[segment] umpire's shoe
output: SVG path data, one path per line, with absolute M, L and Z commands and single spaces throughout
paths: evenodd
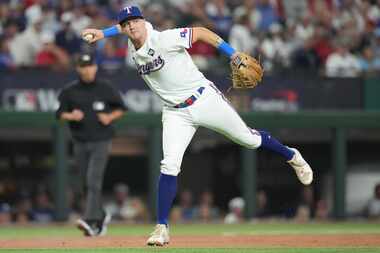
M 291 150 L 295 153 L 292 159 L 287 162 L 294 168 L 294 169 L 298 178 L 301 182 L 302 184 L 307 185 L 311 184 L 313 180 L 313 172 L 311 168 L 308 163 L 304 160 L 302 156 L 298 150 L 294 148 L 288 148 Z
M 84 235 L 89 237 L 96 236 L 98 233 L 98 229 L 92 224 L 90 222 L 83 219 L 78 219 L 76 223 L 78 229 L 82 231 L 84 234 Z
M 169 239 L 170 241 L 169 234 L 169 229 L 167 225 L 163 224 L 157 224 L 154 231 L 151 234 L 147 241 L 147 245 L 152 246 L 164 246 L 165 244 L 169 244 Z
M 102 236 L 106 235 L 107 231 L 107 227 L 111 220 L 111 215 L 106 212 L 104 215 L 104 216 L 98 227 L 99 228 L 97 236 L 98 234 L 98 236 Z
M 89 221 L 91 220 L 78 219 L 77 222 L 77 227 L 85 234 L 83 235 L 91 237 L 94 236 L 102 236 L 106 235 L 107 231 L 107 226 L 109 223 L 111 219 L 111 215 L 106 213 L 105 213 L 102 220 L 95 220 Z

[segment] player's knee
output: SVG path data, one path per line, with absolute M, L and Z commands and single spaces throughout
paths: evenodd
M 176 163 L 172 162 L 167 162 L 164 160 L 162 160 L 161 163 L 161 170 L 160 168 L 161 173 L 168 175 L 175 176 L 177 176 L 180 172 L 180 165 Z
M 260 147 L 262 140 L 260 135 L 256 136 L 254 136 L 249 144 L 248 148 L 255 149 Z
M 243 144 L 246 147 L 250 149 L 255 149 L 259 147 L 260 147 L 262 140 L 261 136 L 259 132 L 253 129 L 249 129 L 248 138 L 246 138 L 247 142 Z

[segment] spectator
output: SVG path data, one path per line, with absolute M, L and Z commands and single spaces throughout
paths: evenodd
M 0 203 L 0 224 L 3 225 L 10 224 L 12 220 L 11 213 L 11 208 L 9 204 L 5 203 Z
M 301 14 L 308 13 L 308 1 L 310 0 L 296 0 L 298 1 L 290 0 L 282 0 L 282 4 L 284 8 L 285 14 L 285 16 L 287 20 L 287 22 L 293 22 L 299 18 Z M 307 16 L 310 16 L 310 14 L 307 14 Z
M 19 32 L 19 27 L 15 20 L 8 20 L 6 23 L 5 21 L 2 32 L 2 37 L 6 39 L 13 39 Z
M 364 30 L 365 25 L 364 18 L 360 12 L 359 4 L 358 1 L 352 0 L 344 0 L 346 1 L 341 1 L 340 5 L 335 13 L 334 18 L 333 16 L 332 24 L 335 30 L 344 30 L 344 28 L 349 28 L 348 30 L 358 33 L 363 32 Z
M 275 9 L 273 5 L 271 4 L 269 0 L 258 0 L 257 8 L 260 13 L 261 19 L 259 24 L 258 27 L 260 31 L 268 31 L 271 26 L 279 23 L 279 19 Z
M 166 22 L 167 19 L 164 7 L 161 4 L 157 3 L 152 3 L 154 4 L 149 5 L 146 10 L 145 12 L 147 13 L 146 15 L 150 17 L 150 21 L 155 28 L 156 30 L 161 31 L 165 30 Z
M 55 37 L 56 45 L 60 47 L 65 50 L 68 54 L 72 56 L 80 52 L 81 46 L 82 41 L 72 28 L 71 23 L 73 19 L 74 18 L 72 13 L 68 12 L 65 13 L 61 15 L 61 23 L 62 27 L 60 31 L 58 31 Z
M 211 0 L 213 1 L 208 1 L 205 8 L 207 14 L 212 21 L 215 29 L 215 32 L 219 34 L 223 39 L 228 40 L 229 33 L 232 26 L 232 19 L 231 12 L 229 8 L 226 4 L 224 0 Z
M 315 28 L 314 35 L 311 39 L 308 46 L 317 57 L 315 62 L 319 66 L 323 66 L 326 62 L 326 61 L 330 54 L 332 54 L 334 49 L 331 43 L 331 39 L 332 37 L 328 30 L 323 26 L 318 24 Z
M 5 70 L 15 69 L 15 65 L 13 61 L 12 57 L 10 53 L 9 46 L 9 41 L 10 40 L 2 38 L 4 39 L 0 39 L 0 71 Z
M 283 28 L 278 24 L 273 24 L 270 29 L 270 34 L 262 41 L 261 46 L 259 50 L 263 54 L 264 58 L 264 67 L 268 72 L 273 71 L 275 66 L 290 66 L 290 56 L 293 50 L 292 46 L 290 42 L 284 39 L 284 35 Z
M 314 31 L 314 26 L 312 23 L 311 18 L 309 15 L 305 14 L 297 24 L 295 30 L 295 36 L 298 40 L 302 41 L 306 41 L 311 39 L 313 37 Z
M 0 3 L 0 34 L 3 34 L 4 29 L 4 25 L 8 18 L 9 18 L 10 14 L 9 6 L 5 3 Z
M 119 183 L 114 186 L 114 189 L 113 194 L 114 192 L 113 200 L 109 203 L 105 205 L 105 208 L 106 212 L 110 214 L 113 218 L 114 219 L 120 221 L 133 221 L 138 215 L 138 210 L 134 209 L 132 205 L 132 201 L 129 196 L 129 187 L 124 183 Z
M 360 66 L 357 57 L 350 53 L 348 46 L 348 41 L 341 40 L 336 42 L 336 48 L 335 52 L 330 55 L 327 59 L 326 64 L 326 76 L 331 77 L 355 77 L 359 75 L 360 71 Z
M 194 206 L 193 205 L 193 197 L 192 193 L 188 190 L 185 190 L 180 193 L 179 201 L 179 205 L 173 208 L 173 210 L 171 214 L 171 220 L 174 222 L 189 222 L 193 221 L 196 217 L 196 210 Z
M 126 50 L 124 49 L 118 49 L 116 43 L 117 42 L 116 38 L 106 40 L 102 45 L 104 46 L 99 49 L 98 48 L 97 57 L 97 63 L 101 69 L 106 71 L 109 72 L 113 72 L 118 70 L 122 68 L 124 65 L 125 54 Z
M 35 58 L 37 54 L 41 49 L 43 44 L 41 40 L 42 19 L 38 16 L 32 16 L 29 21 L 30 21 L 29 25 L 25 31 L 15 36 L 10 43 L 10 49 L 11 55 L 14 61 L 17 66 L 34 66 Z
M 248 15 L 242 15 L 232 27 L 229 38 L 229 41 L 232 47 L 233 47 L 238 51 L 244 52 L 249 54 L 253 54 L 254 50 L 258 43 L 257 39 L 252 36 L 250 31 Z
M 306 186 L 302 188 L 301 196 L 301 200 L 300 200 L 296 209 L 295 218 L 294 216 L 295 221 L 300 222 L 306 222 L 310 220 L 310 219 L 314 217 L 315 206 L 314 205 L 314 192 L 312 187 L 310 186 Z
M 375 55 L 371 47 L 367 47 L 363 49 L 362 55 L 359 59 L 360 71 L 367 76 L 372 76 L 380 73 L 380 58 L 375 56 Z
M 202 222 L 211 222 L 217 220 L 219 216 L 219 211 L 215 205 L 214 207 L 214 198 L 213 194 L 209 191 L 204 191 L 203 193 L 202 191 L 200 198 L 199 205 L 196 210 L 196 215 L 198 219 Z
M 261 13 L 257 10 L 255 0 L 244 0 L 242 5 L 238 6 L 234 11 L 233 14 L 235 21 L 238 21 L 242 16 L 247 15 L 248 17 L 249 27 L 251 31 L 255 31 L 257 30 L 262 18 Z
M 214 28 L 214 24 L 206 12 L 206 5 L 205 0 L 189 0 L 183 4 L 183 8 L 181 8 L 181 13 L 182 14 L 177 17 L 178 21 L 180 27 L 186 27 L 190 24 L 195 23 L 193 22 L 198 22 L 209 28 Z
M 106 15 L 109 20 L 113 20 L 116 19 L 119 12 L 123 7 L 122 2 L 121 0 L 110 0 L 108 4 L 104 7 L 106 7 Z
M 224 223 L 229 224 L 231 224 L 240 223 L 244 221 L 244 212 L 245 202 L 243 198 L 239 197 L 235 197 L 229 201 L 228 208 L 229 206 L 229 213 L 225 216 L 224 221 Z
M 380 183 L 378 183 L 375 187 L 374 191 L 374 195 L 372 199 L 371 198 L 368 204 L 368 217 L 374 219 L 379 219 L 380 217 Z
M 275 67 L 300 67 L 315 70 L 324 70 L 327 57 L 332 53 L 333 49 L 331 45 L 333 37 L 348 38 L 350 51 L 365 61 L 369 51 L 363 49 L 371 45 L 376 56 L 379 52 L 377 43 L 374 39 L 378 34 L 372 32 L 380 22 L 380 9 L 378 1 L 362 1 L 348 0 L 342 1 L 320 0 L 236 0 L 232 1 L 218 0 L 207 1 L 203 0 L 191 0 L 177 1 L 171 0 L 155 2 L 147 0 L 131 1 L 113 0 L 109 2 L 104 0 L 94 1 L 82 1 L 64 0 L 60 1 L 42 0 L 34 1 L 13 1 L 0 4 L 0 37 L 11 40 L 10 44 L 10 52 L 15 66 L 34 66 L 35 55 L 43 45 L 39 38 L 42 31 L 56 33 L 56 44 L 67 52 L 71 57 L 81 50 L 86 51 L 91 50 L 90 46 L 84 43 L 79 39 L 80 31 L 91 24 L 96 27 L 108 25 L 122 5 L 137 3 L 146 7 L 149 18 L 158 30 L 168 29 L 175 26 L 186 27 L 190 25 L 199 25 L 207 27 L 220 33 L 224 39 L 243 38 L 247 39 L 236 40 L 237 44 L 251 44 L 244 42 L 257 39 L 254 47 L 260 49 L 266 48 L 270 51 L 272 46 L 264 36 L 269 31 L 273 37 L 273 27 L 283 26 L 280 36 L 285 47 L 274 59 L 262 59 L 267 72 Z M 200 43 L 194 45 L 190 51 L 197 65 L 202 69 L 209 69 L 213 67 L 215 55 L 216 54 Z M 248 21 L 245 25 L 244 32 L 241 26 L 241 18 L 248 15 Z M 247 27 L 253 35 L 248 40 Z M 113 66 L 114 61 L 107 61 L 107 66 Z M 123 47 L 116 43 L 117 52 Z M 203 52 L 210 53 L 207 57 L 202 57 Z M 59 15 L 62 22 L 56 21 Z M 234 20 L 230 17 L 232 12 Z M 358 71 L 354 70 L 356 76 Z
M 29 223 L 32 219 L 32 206 L 31 199 L 27 196 L 22 196 L 16 203 L 13 214 L 13 219 L 16 224 L 25 224 Z
M 73 19 L 71 21 L 71 26 L 72 28 L 79 37 L 80 35 L 82 30 L 90 25 L 92 22 L 91 18 L 84 13 L 82 8 L 76 8 L 72 10 Z
M 315 215 L 315 220 L 320 221 L 326 221 L 329 217 L 329 210 L 328 205 L 326 200 L 322 199 L 321 199 L 316 202 Z
M 256 195 L 257 201 L 257 205 L 256 212 L 255 216 L 258 218 L 265 218 L 269 216 L 270 215 L 270 211 L 268 205 L 268 200 L 267 193 L 263 190 L 258 190 Z
M 34 205 L 31 211 L 31 215 L 32 221 L 39 223 L 45 223 L 52 222 L 54 219 L 54 210 L 52 202 L 51 204 L 50 198 L 47 192 L 43 189 L 39 189 L 36 194 L 34 198 Z
M 59 71 L 65 71 L 69 69 L 70 60 L 68 55 L 65 51 L 55 44 L 54 39 L 55 41 L 54 34 L 46 32 L 41 35 L 41 40 L 43 44 L 41 50 L 37 53 L 36 57 L 36 61 L 35 65 L 39 67 L 43 67 L 48 68 L 52 70 Z

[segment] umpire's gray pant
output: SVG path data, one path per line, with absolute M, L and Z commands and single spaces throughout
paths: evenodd
M 105 170 L 109 156 L 109 154 L 111 147 L 111 140 L 104 141 L 84 142 L 74 141 L 74 153 L 76 165 L 79 170 L 80 176 L 82 194 L 84 189 L 86 190 L 86 204 L 83 218 L 87 220 L 100 220 L 103 218 L 104 214 L 102 203 L 102 193 L 103 179 Z

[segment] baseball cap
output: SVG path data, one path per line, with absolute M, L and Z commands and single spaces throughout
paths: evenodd
M 126 6 L 119 12 L 118 17 L 118 23 L 120 24 L 127 20 L 139 18 L 144 18 L 140 10 L 137 6 Z
M 95 63 L 94 58 L 91 54 L 86 53 L 79 55 L 79 57 L 77 59 L 76 64 L 81 67 L 92 65 L 96 64 Z

